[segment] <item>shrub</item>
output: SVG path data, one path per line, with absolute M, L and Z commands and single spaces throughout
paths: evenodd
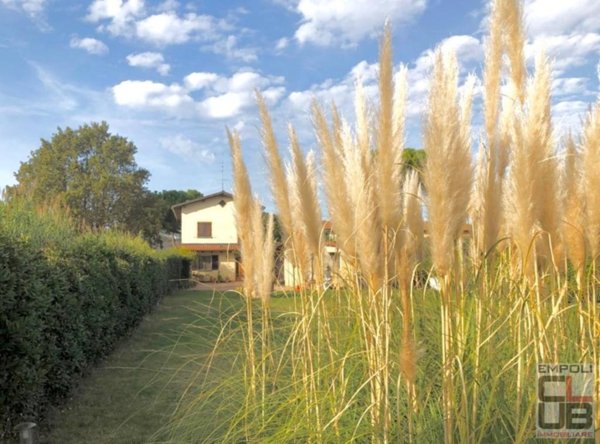
M 49 211 L 37 214 L 29 209 L 0 204 L 0 442 L 17 423 L 25 419 L 38 419 L 48 405 L 56 404 L 65 398 L 85 370 L 110 352 L 118 341 L 132 330 L 169 290 L 169 280 L 189 277 L 189 258 L 181 251 L 154 252 L 143 240 L 120 234 L 81 234 L 72 228 L 68 219 Z

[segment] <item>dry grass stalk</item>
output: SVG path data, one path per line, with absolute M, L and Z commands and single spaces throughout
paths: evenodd
M 292 219 L 294 222 L 289 237 L 289 241 L 286 252 L 286 257 L 298 270 L 299 274 L 298 278 L 303 282 L 300 283 L 305 283 L 310 274 L 310 257 L 306 232 L 304 228 L 301 201 L 301 191 L 298 187 L 298 180 L 296 176 L 296 171 L 292 166 L 288 165 L 287 170 L 287 181 Z
M 403 317 L 403 339 L 400 358 L 400 369 L 409 383 L 414 385 L 416 374 L 416 353 L 414 341 L 411 333 L 412 329 L 410 299 L 410 291 L 413 271 L 421 257 L 423 241 L 424 226 L 421 201 L 421 190 L 418 171 L 408 171 L 403 184 L 403 222 L 399 235 L 398 244 L 401 245 L 400 252 L 397 262 L 397 275 L 400 286 Z
M 510 62 L 510 70 L 512 82 L 514 83 L 519 101 L 523 105 L 525 101 L 525 85 L 527 74 L 525 63 L 524 49 L 526 40 L 523 25 L 523 12 L 520 0 L 499 0 L 502 7 L 501 13 L 504 17 L 505 23 L 505 45 Z
M 424 126 L 424 146 L 427 156 L 424 174 L 425 185 L 428 193 L 429 229 L 432 263 L 437 273 L 443 279 L 442 292 L 442 326 L 443 406 L 445 438 L 446 442 L 451 442 L 454 431 L 453 408 L 453 380 L 452 363 L 454 359 L 453 316 L 451 312 L 450 281 L 454 262 L 455 246 L 462 233 L 462 228 L 466 218 L 469 203 L 472 180 L 470 149 L 465 132 L 466 121 L 469 115 L 468 106 L 458 107 L 458 69 L 456 59 L 453 53 L 438 49 L 435 56 L 435 63 L 430 84 L 428 110 Z
M 405 138 L 406 105 L 408 93 L 408 82 L 407 78 L 408 74 L 408 69 L 405 65 L 401 65 L 396 75 L 394 84 L 394 88 L 393 124 L 393 149 L 397 156 L 401 156 L 396 161 L 402 162 L 402 153 L 404 146 Z M 394 169 L 393 174 L 401 174 L 398 169 Z
M 317 282 L 321 282 L 321 258 L 322 254 L 321 247 L 321 213 L 318 201 L 314 168 L 309 166 L 300 149 L 296 134 L 291 124 L 288 129 L 293 166 L 293 173 L 289 175 L 294 183 L 290 183 L 290 196 L 293 200 L 294 240 L 294 244 L 301 238 L 307 257 L 309 269 L 303 270 L 312 274 L 311 278 L 316 278 Z
M 536 71 L 527 88 L 526 114 L 520 113 L 514 118 L 511 137 L 513 146 L 509 189 L 507 193 L 510 209 L 510 232 L 513 240 L 519 250 L 521 257 L 520 266 L 529 278 L 533 279 L 535 260 L 537 252 L 533 244 L 536 233 L 543 229 L 551 236 L 557 237 L 558 220 L 556 216 L 557 205 L 552 200 L 555 196 L 548 196 L 544 186 L 552 186 L 543 175 L 548 174 L 556 181 L 550 114 L 550 70 L 547 58 L 542 54 L 536 58 Z M 540 249 L 541 256 L 549 257 L 550 251 L 546 236 L 545 242 L 536 242 L 535 247 Z
M 418 171 L 411 170 L 406 173 L 403 183 L 402 194 L 403 201 L 402 206 L 403 211 L 402 226 L 398 236 L 398 241 L 400 256 L 397 264 L 398 268 L 397 272 L 399 280 L 410 287 L 413 269 L 422 258 L 422 253 L 424 234 L 424 224 L 422 212 L 422 194 Z
M 371 168 L 371 156 L 364 153 L 354 138 L 349 125 L 343 121 L 342 128 L 342 137 L 344 150 L 343 167 L 345 174 L 345 189 L 352 205 L 352 218 L 343 222 L 351 226 L 350 231 L 354 245 L 354 251 L 369 287 L 374 290 L 380 287 L 383 276 L 383 263 L 380 252 L 382 233 L 375 194 L 375 183 Z
M 489 202 L 486 198 L 486 192 L 489 188 L 489 181 L 494 178 L 490 176 L 490 157 L 484 146 L 483 142 L 480 142 L 475 166 L 473 190 L 471 194 L 471 199 L 469 207 L 469 214 L 471 219 L 473 235 L 472 251 L 472 255 L 477 263 L 487 250 L 485 241 L 487 228 L 485 221 L 485 215 L 488 213 L 487 206 Z
M 542 51 L 536 61 L 536 76 L 539 69 L 541 74 L 540 79 L 542 92 L 540 92 L 540 102 L 543 98 L 543 103 L 540 103 L 540 125 L 542 129 L 539 135 L 545 157 L 541 167 L 540 189 L 537 197 L 540 202 L 540 224 L 550 238 L 550 251 L 557 263 L 562 262 L 562 239 L 560 235 L 560 216 L 562 212 L 559 186 L 560 180 L 559 164 L 554 145 L 551 109 L 551 87 L 552 79 L 550 63 L 546 55 Z
M 261 94 L 257 91 L 256 96 L 262 125 L 261 134 L 266 156 L 267 163 L 271 173 L 271 183 L 272 193 L 279 211 L 279 216 L 285 237 L 290 236 L 293 230 L 293 224 L 289 200 L 289 193 L 285 175 L 285 170 L 283 162 L 280 156 L 278 145 L 276 140 L 270 115 L 265 101 Z
M 256 203 L 252 195 L 247 169 L 242 157 L 239 133 L 231 132 L 227 128 L 227 133 L 232 157 L 234 181 L 234 210 L 241 254 L 244 259 L 245 274 L 244 285 L 244 294 L 246 298 L 246 314 L 248 318 L 246 351 L 248 360 L 247 367 L 249 374 L 249 382 L 247 386 L 251 400 L 255 397 L 257 388 L 257 380 L 253 318 L 253 309 L 252 298 L 257 297 L 256 290 L 256 263 L 255 259 L 254 230 L 255 223 L 251 217 L 255 211 Z
M 249 278 L 244 280 L 244 284 L 245 294 L 250 298 L 254 297 L 254 284 L 251 277 L 255 275 L 254 270 L 255 261 L 251 260 L 254 248 L 252 237 L 254 232 L 252 221 L 249 216 L 253 214 L 254 208 L 254 200 L 246 166 L 242 158 L 240 138 L 238 133 L 227 130 L 227 134 L 229 142 L 232 158 L 234 182 L 233 186 L 234 198 L 235 218 L 240 244 L 241 256 L 249 259 L 244 261 L 244 268 L 245 274 Z
M 470 148 L 465 142 L 463 132 L 464 122 L 457 100 L 457 67 L 454 55 L 438 49 L 429 91 L 429 105 L 424 127 L 424 146 L 427 156 L 424 178 L 428 196 L 429 221 L 432 261 L 437 273 L 442 276 L 449 275 L 454 261 L 454 246 L 461 233 L 466 217 L 472 180 Z
M 503 41 L 502 33 L 505 22 L 501 0 L 493 2 L 490 18 L 490 34 L 486 44 L 483 82 L 484 92 L 484 118 L 487 144 L 480 143 L 480 147 L 476 165 L 476 174 L 470 207 L 474 238 L 473 247 L 473 254 L 477 263 L 487 253 L 497 240 L 499 236 L 502 213 L 502 176 L 506 167 L 508 159 L 500 159 L 508 150 L 506 146 L 502 145 L 498 127 L 500 108 L 500 93 L 502 69 Z M 503 167 L 498 166 L 500 162 L 504 163 Z
M 502 10 L 500 0 L 497 0 L 493 2 L 489 25 L 489 36 L 486 42 L 485 53 L 485 61 L 483 78 L 484 88 L 484 119 L 488 146 L 492 146 L 496 139 L 497 133 L 497 129 L 498 115 L 500 107 L 500 88 L 501 84 L 503 44 L 502 43 L 503 21 Z
M 585 223 L 587 240 L 593 260 L 597 260 L 600 253 L 600 174 L 597 173 L 600 171 L 600 101 L 598 101 L 589 113 L 583 131 L 582 147 L 583 181 L 583 186 L 585 197 L 586 206 L 585 213 Z
M 584 265 L 586 257 L 585 234 L 585 200 L 580 180 L 582 171 L 581 157 L 570 134 L 566 142 L 566 148 L 565 167 L 562 186 L 563 192 L 564 211 L 563 215 L 562 226 L 563 238 L 565 243 L 567 256 L 570 261 L 577 272 L 578 276 Z
M 346 176 L 343 163 L 341 163 L 343 146 L 342 124 L 338 114 L 334 111 L 334 129 L 331 133 L 325 116 L 319 105 L 315 101 L 312 106 L 313 114 L 313 120 L 318 141 L 322 152 L 323 180 L 330 214 L 334 230 L 338 240 L 338 245 L 348 258 L 354 258 L 356 254 L 353 229 L 353 217 L 354 213 L 351 205 L 350 196 L 346 188 Z
M 400 166 L 402 162 L 404 115 L 404 105 L 400 102 L 395 107 L 394 98 L 394 84 L 391 33 L 389 23 L 386 27 L 380 48 L 379 75 L 379 106 L 376 142 L 376 173 L 378 205 L 384 230 L 388 230 L 388 241 L 392 242 L 401 220 L 401 170 Z M 396 92 L 398 100 L 404 100 L 406 95 L 400 83 L 400 89 Z M 390 247 L 386 253 L 393 251 Z
M 261 279 L 259 283 L 258 292 L 262 300 L 268 300 L 272 291 L 273 286 L 274 270 L 275 243 L 273 234 L 274 228 L 274 218 L 272 214 L 269 214 L 265 233 L 263 239 L 262 248 L 259 250 L 263 257 L 262 266 L 260 274 Z
M 509 92 L 502 100 L 502 105 L 500 113 L 498 140 L 496 154 L 497 152 L 497 175 L 502 181 L 505 177 L 506 171 L 509 165 L 510 159 L 510 148 L 513 142 L 511 137 L 515 119 L 515 100 L 513 95 Z M 511 81 L 508 86 L 510 91 L 514 91 L 514 86 Z
M 531 180 L 535 188 L 532 202 L 534 206 L 539 227 L 544 231 L 544 235 L 538 238 L 537 253 L 547 266 L 551 263 L 552 255 L 557 253 L 561 243 L 559 229 L 558 171 L 557 160 L 554 149 L 552 130 L 551 111 L 551 71 L 549 61 L 543 52 L 536 57 L 535 74 L 528 88 L 527 103 L 527 117 L 524 123 L 525 143 L 533 163 Z

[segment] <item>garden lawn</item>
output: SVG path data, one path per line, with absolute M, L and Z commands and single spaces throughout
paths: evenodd
M 203 386 L 212 382 L 218 384 L 218 379 L 230 373 L 230 367 L 236 364 L 231 356 L 219 354 L 213 359 L 209 359 L 213 347 L 222 330 L 223 320 L 243 307 L 239 294 L 231 292 L 223 294 L 208 291 L 181 291 L 162 300 L 159 308 L 145 319 L 132 335 L 126 340 L 103 362 L 90 372 L 81 382 L 71 397 L 61 408 L 52 410 L 40 430 L 41 443 L 139 443 L 167 441 L 169 420 L 178 403 L 187 397 L 197 395 Z M 206 362 L 210 362 L 211 370 L 206 377 Z

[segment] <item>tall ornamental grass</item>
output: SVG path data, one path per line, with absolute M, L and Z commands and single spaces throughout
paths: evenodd
M 286 169 L 265 100 L 258 94 L 265 155 L 271 174 L 272 191 L 282 225 L 285 253 L 302 278 L 301 291 L 285 295 L 289 310 L 271 296 L 272 227 L 259 223 L 259 204 L 252 193 L 237 133 L 229 133 L 234 166 L 236 214 L 247 278 L 243 292 L 248 310 L 228 319 L 214 352 L 235 350 L 241 336 L 238 372 L 176 413 L 172 427 L 174 441 L 285 442 L 526 442 L 535 435 L 536 364 L 546 362 L 595 363 L 596 404 L 599 396 L 600 321 L 598 317 L 597 260 L 600 254 L 600 102 L 591 109 L 580 134 L 559 141 L 554 132 L 551 110 L 551 65 L 545 54 L 538 54 L 532 73 L 525 68 L 522 5 L 518 0 L 496 0 L 492 4 L 483 73 L 483 132 L 475 134 L 470 127 L 474 77 L 459 88 L 458 61 L 449 48 L 435 50 L 426 111 L 423 117 L 423 145 L 428 156 L 423 172 L 401 174 L 407 94 L 406 69 L 393 70 L 390 27 L 386 27 L 380 50 L 378 102 L 368 102 L 359 79 L 356 86 L 354 125 L 343 119 L 334 104 L 329 111 L 315 101 L 312 106 L 314 127 L 320 151 L 318 167 L 300 150 L 293 127 L 289 131 L 292 164 Z M 318 171 L 341 258 L 335 289 L 322 289 L 325 247 L 314 169 Z M 208 424 L 203 405 L 223 393 L 230 395 L 219 403 L 228 414 L 219 418 L 210 437 L 202 432 Z M 475 160 L 471 154 L 473 143 L 480 146 Z

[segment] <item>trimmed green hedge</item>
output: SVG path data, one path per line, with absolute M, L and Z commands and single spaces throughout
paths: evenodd
M 119 340 L 129 333 L 169 290 L 169 280 L 189 277 L 189 260 L 182 252 L 158 253 L 148 247 L 142 240 L 119 234 L 80 234 L 52 218 L 22 210 L 9 209 L 0 204 L 0 443 L 19 421 L 39 419 L 48 405 L 56 404 L 66 397 L 84 370 L 108 354 Z

